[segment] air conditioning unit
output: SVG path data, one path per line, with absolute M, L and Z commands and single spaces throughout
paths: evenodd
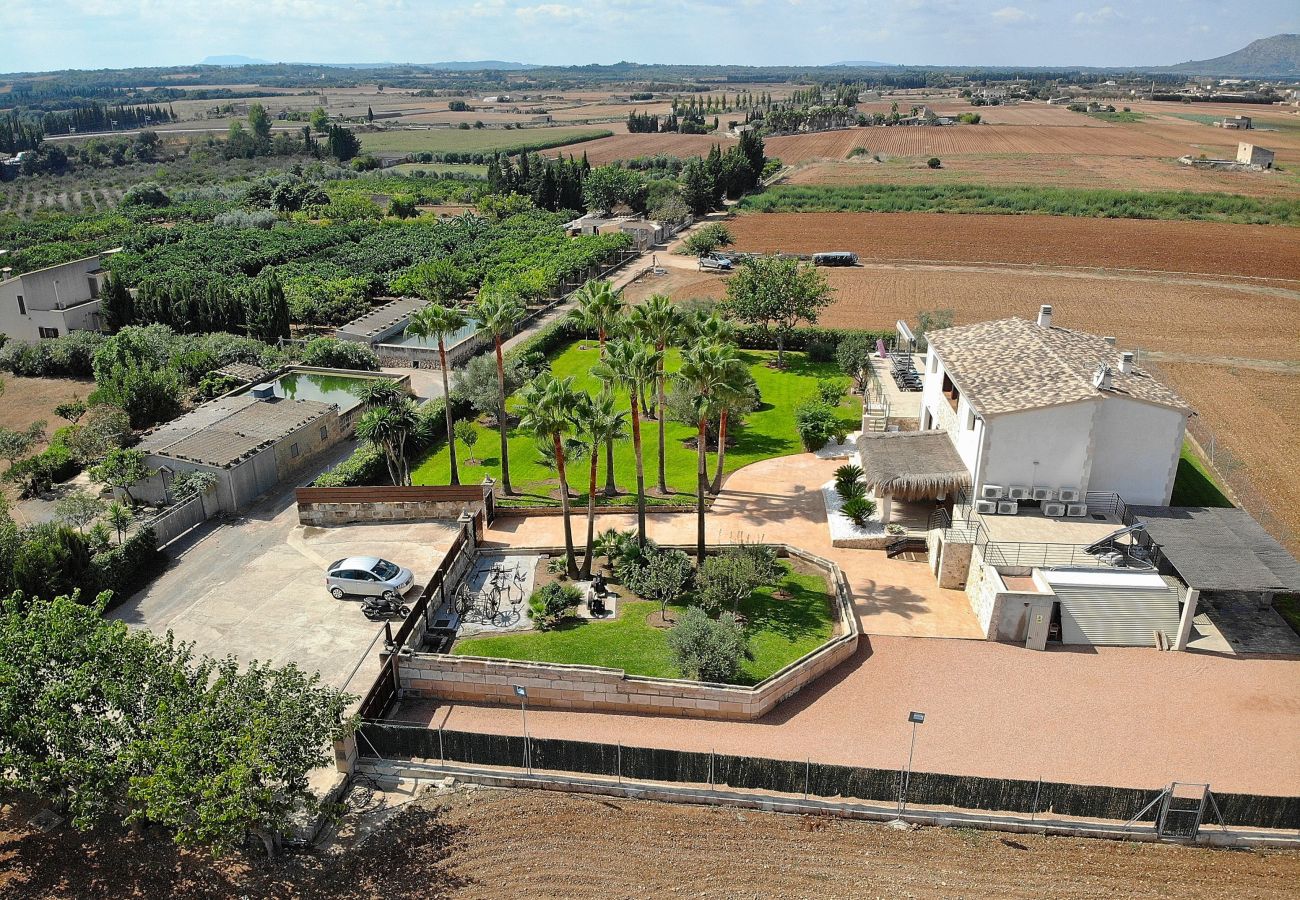
M 1066 515 L 1070 517 L 1083 517 L 1087 515 L 1088 509 L 1086 503 L 1068 503 L 1066 509 Z
M 1042 509 L 1045 516 L 1055 518 L 1065 516 L 1067 511 L 1066 504 L 1056 501 L 1044 502 Z
M 1007 497 L 1012 500 L 1024 500 L 1029 499 L 1031 490 L 1028 486 L 1018 485 L 1013 485 L 1008 488 Z
M 1054 489 L 1046 487 L 1035 487 L 1032 491 L 1032 499 L 1038 501 L 1051 501 L 1056 499 L 1056 493 Z
M 986 499 L 991 499 L 996 500 L 1004 497 L 1004 489 L 1001 485 L 985 484 L 981 486 L 981 498 Z
M 1018 513 L 1019 506 L 1016 501 L 1004 500 L 997 503 L 998 514 L 1003 515 L 1014 515 Z
M 976 509 L 978 513 L 990 515 L 997 514 L 998 508 L 998 504 L 996 500 L 976 500 Z
M 1064 502 L 1071 503 L 1078 502 L 1080 498 L 1080 491 L 1076 488 L 1067 488 L 1063 487 L 1058 489 L 1057 494 L 1058 499 Z

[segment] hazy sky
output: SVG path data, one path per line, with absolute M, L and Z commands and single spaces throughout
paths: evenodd
M 1251 3 L 1202 0 L 873 0 L 363 0 L 7 0 L 0 15 L 0 71 L 191 64 L 209 55 L 241 54 L 276 61 L 363 62 L 426 62 L 490 58 L 544 64 L 608 63 L 623 60 L 672 63 L 823 64 L 851 59 L 913 64 L 1160 65 L 1221 55 L 1260 37 L 1300 30 L 1300 1 L 1260 0 Z

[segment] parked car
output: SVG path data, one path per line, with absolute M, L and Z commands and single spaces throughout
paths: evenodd
M 358 556 L 338 560 L 327 568 L 325 583 L 332 596 L 339 600 L 349 595 L 382 597 L 397 602 L 413 583 L 413 574 L 411 570 L 379 557 Z
M 698 269 L 704 271 L 729 271 L 735 266 L 730 258 L 712 255 L 703 255 L 698 258 Z

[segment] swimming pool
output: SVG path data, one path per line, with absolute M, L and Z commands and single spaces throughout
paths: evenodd
M 433 338 L 418 337 L 408 333 L 404 332 L 381 343 L 390 345 L 407 346 L 437 350 L 437 340 Z M 465 326 L 448 336 L 445 342 L 445 347 L 449 350 L 453 347 L 474 336 L 478 327 L 477 323 L 471 320 Z

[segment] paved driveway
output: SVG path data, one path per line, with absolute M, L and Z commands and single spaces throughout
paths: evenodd
M 412 568 L 417 578 L 407 600 L 413 601 L 454 537 L 455 526 L 435 523 L 360 525 L 327 529 L 299 526 L 292 492 L 266 501 L 232 524 L 210 525 L 187 547 L 182 549 L 159 579 L 113 611 L 111 617 L 158 632 L 172 631 L 179 640 L 195 642 L 197 651 L 219 657 L 231 653 L 243 660 L 260 659 L 279 664 L 294 662 L 307 671 L 320 671 L 325 682 L 363 694 L 378 670 L 378 658 L 372 647 L 383 626 L 364 618 L 356 601 L 336 601 L 325 591 L 323 571 L 330 562 L 351 555 L 379 555 Z

